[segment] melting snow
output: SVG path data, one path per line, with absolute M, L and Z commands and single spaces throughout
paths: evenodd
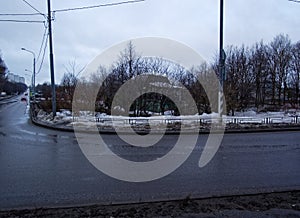
M 137 117 L 115 116 L 108 115 L 104 113 L 97 113 L 86 111 L 81 111 L 77 117 L 73 117 L 71 111 L 65 110 L 60 111 L 62 112 L 57 112 L 57 116 L 53 119 L 51 114 L 47 114 L 41 110 L 37 115 L 39 120 L 49 123 L 58 124 L 71 124 L 83 126 L 87 127 L 91 126 L 95 126 L 96 121 L 97 125 L 104 126 L 108 125 L 121 128 L 133 125 L 148 124 L 158 126 L 164 126 L 169 123 L 175 123 L 181 121 L 186 125 L 195 125 L 199 126 L 199 121 L 204 123 L 219 122 L 219 117 L 218 113 L 214 113 L 208 114 L 204 113 L 200 115 L 172 116 L 170 112 L 165 115 L 154 115 L 150 117 Z M 296 120 L 296 116 L 299 116 L 300 116 L 300 112 L 294 112 L 290 113 L 282 112 L 270 112 L 258 113 L 253 110 L 249 110 L 244 112 L 236 112 L 234 116 L 223 116 L 223 119 L 228 123 L 252 124 L 254 123 L 258 124 L 269 123 L 294 123 Z M 300 118 L 298 117 L 296 121 L 300 122 Z

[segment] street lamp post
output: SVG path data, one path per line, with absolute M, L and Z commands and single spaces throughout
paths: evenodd
M 27 76 L 30 78 L 31 78 L 31 84 L 30 88 L 31 86 L 30 90 L 32 90 L 33 84 L 33 72 L 31 70 L 25 69 L 25 72 L 27 72 L 31 73 L 31 75 L 29 74 L 24 73 L 26 74 L 24 75 Z
M 33 77 L 32 81 L 33 89 L 33 98 L 35 103 L 35 76 L 36 72 L 35 71 L 35 67 L 36 63 L 34 62 L 36 62 L 35 53 L 33 51 L 25 49 L 26 48 L 21 48 L 21 50 L 26 51 L 32 54 L 33 56 Z

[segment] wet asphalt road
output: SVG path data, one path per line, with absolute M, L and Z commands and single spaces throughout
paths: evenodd
M 116 180 L 102 173 L 92 166 L 82 153 L 79 147 L 74 133 L 60 132 L 35 126 L 30 123 L 24 102 L 17 101 L 9 104 L 0 105 L 0 209 L 32 207 L 78 205 L 101 203 L 107 204 L 111 203 L 149 201 L 183 198 L 187 196 L 198 197 L 252 193 L 300 189 L 300 132 L 251 133 L 247 134 L 228 134 L 224 137 L 221 147 L 211 162 L 203 168 L 198 168 L 198 163 L 207 135 L 199 135 L 197 146 L 184 164 L 168 176 L 154 181 L 141 183 L 133 183 Z M 148 161 L 162 156 L 167 153 L 177 140 L 177 136 L 169 135 L 164 137 L 159 144 L 151 148 L 136 150 L 132 150 L 115 135 L 106 135 L 102 137 L 111 145 L 111 150 L 127 159 L 137 161 Z

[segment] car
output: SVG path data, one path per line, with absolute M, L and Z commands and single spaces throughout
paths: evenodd
M 22 96 L 21 99 L 22 103 L 23 101 L 27 102 L 27 98 L 24 96 Z

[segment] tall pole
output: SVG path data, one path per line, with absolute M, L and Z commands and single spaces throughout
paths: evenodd
M 54 68 L 53 50 L 52 37 L 52 25 L 51 9 L 50 0 L 47 0 L 48 10 L 48 21 L 49 39 L 49 49 L 50 55 L 49 53 L 50 59 L 50 70 L 51 78 L 52 96 L 52 107 L 53 119 L 56 115 L 56 96 L 55 85 Z
M 35 89 L 35 85 L 36 71 L 36 65 L 35 67 L 36 63 L 36 59 L 34 54 L 33 65 L 33 92 L 34 94 L 33 99 L 35 104 L 36 100 L 36 96 Z
M 220 76 L 222 88 L 223 88 L 224 77 L 223 72 L 223 59 L 224 61 L 223 54 L 224 50 L 223 49 L 223 27 L 224 5 L 224 0 L 220 0 L 220 35 L 219 44 L 220 48 L 219 49 L 219 56 L 220 72 Z
M 224 14 L 224 0 L 220 0 L 220 30 L 219 47 L 220 45 L 219 52 L 219 68 L 220 84 L 219 93 L 218 108 L 218 112 L 220 116 L 221 117 L 223 113 L 223 107 L 224 109 L 223 100 L 224 96 L 223 95 L 224 82 L 226 78 L 225 65 L 226 56 L 225 52 L 223 48 L 223 32 L 224 26 L 223 28 Z
M 33 73 L 32 80 L 32 84 L 33 88 L 32 86 L 33 97 L 34 103 L 36 99 L 35 96 L 36 92 L 35 94 L 35 83 L 36 69 L 35 71 L 36 67 L 36 62 L 35 53 L 32 51 L 25 48 L 21 48 L 21 50 L 31 53 L 33 56 Z

